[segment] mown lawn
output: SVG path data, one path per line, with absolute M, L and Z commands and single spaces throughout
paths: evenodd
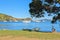
M 39 32 L 31 32 L 27 31 L 15 30 L 0 30 L 0 37 L 7 36 L 14 36 L 12 37 L 22 36 L 30 38 L 34 38 L 45 39 L 60 39 L 60 33 L 55 32 L 51 33 Z

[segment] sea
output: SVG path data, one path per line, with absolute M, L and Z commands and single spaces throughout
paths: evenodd
M 53 24 L 52 25 L 51 21 L 40 22 L 36 22 L 32 21 L 28 23 L 26 23 L 21 21 L 19 22 L 0 22 L 0 30 L 16 30 L 29 29 L 40 28 L 40 31 L 42 31 L 46 32 L 44 31 L 48 32 L 52 32 L 52 27 L 55 27 L 53 28 L 57 31 L 55 32 L 60 32 L 60 22 L 57 22 Z

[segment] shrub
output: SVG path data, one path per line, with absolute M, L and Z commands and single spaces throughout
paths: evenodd
M 24 31 L 33 31 L 30 29 L 21 29 Z
M 33 28 L 32 31 L 39 32 L 40 30 L 40 28 L 36 27 L 37 28 Z

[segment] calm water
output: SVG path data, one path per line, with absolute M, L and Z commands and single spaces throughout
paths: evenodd
M 43 22 L 38 22 L 40 23 L 36 22 L 25 23 L 21 22 L 0 22 L 0 30 L 4 29 L 11 30 L 20 30 L 24 28 L 31 29 L 35 28 L 36 27 L 40 28 L 40 31 L 52 31 L 52 25 L 50 21 L 47 21 Z M 60 33 L 60 26 L 59 25 L 60 23 L 56 23 L 55 22 L 54 27 L 58 33 L 59 31 Z

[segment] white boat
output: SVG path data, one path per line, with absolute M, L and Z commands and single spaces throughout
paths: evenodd
M 38 20 L 37 20 L 36 22 L 42 22 Z
M 23 23 L 30 23 L 32 21 L 23 21 Z
M 3 21 L 6 22 L 8 21 Z
M 34 20 L 34 22 L 42 22 L 39 20 Z
M 17 22 L 19 21 L 14 21 Z

